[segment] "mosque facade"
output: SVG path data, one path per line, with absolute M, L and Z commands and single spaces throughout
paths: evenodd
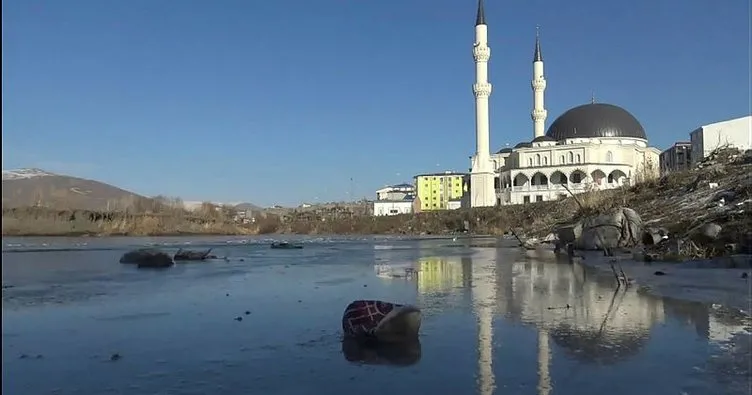
M 536 33 L 531 86 L 534 98 L 531 114 L 533 127 L 532 140 L 490 153 L 490 123 L 489 100 L 492 90 L 488 77 L 488 64 L 491 55 L 483 0 L 479 0 L 476 21 L 473 54 L 476 66 L 476 77 L 473 86 L 476 120 L 476 152 L 471 158 L 469 202 L 471 207 L 486 207 L 554 200 L 576 193 L 627 186 L 658 175 L 660 150 L 649 146 L 646 133 L 639 121 L 628 111 L 616 105 L 596 102 L 594 98 L 589 103 L 572 108 L 555 119 L 546 130 L 547 111 L 545 105 L 546 82 L 540 38 Z

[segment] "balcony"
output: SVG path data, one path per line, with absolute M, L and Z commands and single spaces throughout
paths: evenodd
M 512 186 L 500 189 L 497 191 L 520 192 L 552 191 L 559 191 L 566 192 L 565 184 L 569 190 L 579 192 L 583 192 L 589 188 L 591 184 L 587 183 L 580 183 L 558 184 L 548 183 L 550 184 L 534 185 Z

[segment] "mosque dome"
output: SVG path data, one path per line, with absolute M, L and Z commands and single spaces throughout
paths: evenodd
M 591 103 L 570 109 L 556 119 L 549 127 L 546 136 L 559 140 L 574 138 L 599 138 L 606 137 L 648 139 L 642 126 L 634 116 L 624 109 L 614 105 L 602 103 Z

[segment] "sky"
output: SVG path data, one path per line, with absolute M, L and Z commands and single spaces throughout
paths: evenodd
M 467 171 L 475 148 L 472 50 L 476 0 L 45 0 L 2 0 L 2 169 L 29 167 L 103 181 L 147 196 L 161 194 L 191 200 L 289 205 L 370 197 L 383 185 L 412 181 L 413 174 L 448 170 Z M 622 106 L 641 121 L 653 146 L 664 149 L 701 125 L 750 114 L 750 0 L 643 0 L 621 1 L 583 0 L 486 0 L 486 16 L 492 53 L 488 74 L 494 87 L 491 99 L 491 150 L 532 139 L 532 60 L 536 25 L 540 26 L 546 77 L 547 127 L 566 109 L 595 100 Z

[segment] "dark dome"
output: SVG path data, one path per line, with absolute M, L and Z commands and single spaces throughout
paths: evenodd
M 528 142 L 521 142 L 514 146 L 515 149 L 520 148 L 528 148 L 532 147 L 532 144 Z
M 506 153 L 510 153 L 514 151 L 512 150 L 514 149 L 506 147 L 508 148 L 503 148 L 498 151 L 497 154 Z
M 557 141 L 556 139 L 549 136 L 544 136 L 546 135 L 538 137 L 537 137 L 532 140 L 532 142 L 553 142 Z
M 563 140 L 569 138 L 585 138 L 618 137 L 647 139 L 644 129 L 636 118 L 623 108 L 614 105 L 601 103 L 592 103 L 572 108 L 557 118 L 550 126 L 546 135 L 557 140 Z

